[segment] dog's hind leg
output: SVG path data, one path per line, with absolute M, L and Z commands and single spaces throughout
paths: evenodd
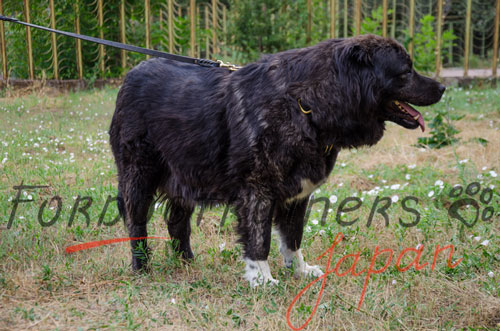
M 267 259 L 270 248 L 271 233 L 273 209 L 274 205 L 271 201 L 264 199 L 259 199 L 254 195 L 241 197 L 236 203 L 236 210 L 238 217 L 238 232 L 240 236 L 239 242 L 243 243 L 244 253 L 244 259 L 246 263 L 245 274 L 245 279 L 249 281 L 251 286 L 254 287 L 258 285 L 268 283 L 275 284 L 279 282 L 272 277 Z
M 184 259 L 192 259 L 194 255 L 191 249 L 190 242 L 191 227 L 190 222 L 191 216 L 193 212 L 193 207 L 184 206 L 179 202 L 174 200 L 169 200 L 167 210 L 170 210 L 170 214 L 167 222 L 169 234 L 170 234 L 175 251 L 181 254 Z
M 120 177 L 120 187 L 124 188 L 121 192 L 125 208 L 126 222 L 130 238 L 147 237 L 147 228 L 148 214 L 156 189 L 155 173 L 153 169 L 142 166 L 138 167 L 134 165 L 130 165 L 126 170 L 126 173 Z M 139 270 L 144 269 L 147 265 L 149 252 L 146 239 L 140 239 L 136 240 L 131 240 L 132 256 L 132 266 L 133 270 Z
M 310 266 L 305 262 L 300 248 L 303 234 L 304 222 L 305 222 L 304 218 L 308 203 L 308 199 L 301 200 L 295 201 L 288 204 L 278 207 L 275 218 L 276 228 L 280 237 L 280 252 L 282 253 L 286 267 L 292 268 L 294 258 L 296 263 L 294 273 L 296 277 L 309 276 L 319 277 L 324 274 L 318 266 Z
M 117 205 L 120 217 L 125 221 L 126 219 L 125 203 L 124 202 L 122 190 L 119 187 L 116 201 L 117 201 Z

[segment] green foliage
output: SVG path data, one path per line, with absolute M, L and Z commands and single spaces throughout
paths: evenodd
M 415 34 L 413 39 L 414 45 L 414 65 L 417 70 L 425 72 L 431 72 L 435 70 L 435 62 L 436 56 L 435 52 L 436 46 L 436 37 L 434 27 L 434 16 L 430 15 L 425 15 L 420 21 L 420 25 L 419 29 Z M 453 42 L 456 38 L 452 31 L 447 30 L 442 33 L 442 43 L 441 47 L 442 51 L 442 56 L 446 58 L 449 47 L 453 45 Z
M 233 61 L 237 63 L 245 63 L 256 60 L 261 55 L 311 45 L 329 38 L 329 20 L 328 11 L 325 1 L 319 0 L 312 0 L 312 26 L 309 40 L 306 32 L 308 23 L 307 0 L 285 1 L 272 0 L 254 1 L 240 1 L 230 0 L 231 15 L 228 34 L 235 49 L 233 53 Z
M 371 11 L 371 15 L 364 18 L 361 24 L 361 34 L 373 34 L 382 35 L 383 15 L 383 7 L 380 6 L 375 9 Z M 393 10 L 388 10 L 388 16 L 392 15 Z
M 231 4 L 233 15 L 230 25 L 230 35 L 234 36 L 233 43 L 240 51 L 238 60 L 242 62 L 246 62 L 257 59 L 263 53 L 272 53 L 287 48 L 288 44 L 287 39 L 287 34 L 284 30 L 287 24 L 285 12 L 286 3 L 279 0 L 265 0 L 261 1 L 232 1 Z
M 423 147 L 427 146 L 428 147 L 436 149 L 439 149 L 446 146 L 451 145 L 459 141 L 459 138 L 455 137 L 460 131 L 452 124 L 452 121 L 457 121 L 463 118 L 466 115 L 450 115 L 447 109 L 439 108 L 435 111 L 436 114 L 429 125 L 432 130 L 430 131 L 431 137 L 422 137 L 418 138 L 418 146 Z

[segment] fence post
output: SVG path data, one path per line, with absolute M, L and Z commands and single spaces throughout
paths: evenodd
M 208 32 L 209 28 L 209 7 L 208 3 L 205 7 L 205 28 Z M 206 41 L 206 45 L 205 56 L 208 60 L 210 57 L 210 51 L 209 38 L 207 34 Z
M 31 32 L 31 28 L 27 26 L 26 27 L 26 38 L 27 42 L 28 62 L 29 76 L 31 80 L 34 80 L 34 71 L 33 52 L 32 43 Z M 24 0 L 24 13 L 25 19 L 27 23 L 31 23 L 30 14 L 30 9 L 29 0 Z
M 226 58 L 227 56 L 227 10 L 226 5 L 223 5 L 223 38 L 224 42 L 223 57 Z
M 196 5 L 196 27 L 197 29 L 200 25 L 201 27 L 201 7 L 198 3 L 198 5 Z M 201 37 L 199 41 L 199 42 L 196 43 L 196 57 L 201 57 Z
M 312 39 L 311 37 L 312 29 L 312 0 L 307 0 L 307 16 L 306 35 L 306 45 L 309 45 Z
M 55 33 L 51 33 L 51 43 L 52 53 L 53 69 L 54 79 L 58 80 L 59 78 L 58 62 L 57 43 L 56 35 Z M 54 0 L 50 0 L 49 2 L 50 16 L 50 20 L 51 28 L 55 30 L 55 15 Z
M 452 64 L 453 66 L 453 45 L 451 42 L 448 49 L 448 60 L 451 66 Z M 451 21 L 449 24 L 449 25 L 451 33 L 454 34 L 454 25 Z
M 174 15 L 173 10 L 174 12 L 173 4 L 173 0 L 168 0 L 168 29 L 169 51 L 170 53 L 174 53 L 174 33 L 175 35 L 174 26 Z
M 159 15 L 160 31 L 164 30 L 163 29 L 163 10 L 161 7 L 159 10 Z
M 120 7 L 120 39 L 122 43 L 126 43 L 126 37 L 125 8 L 125 0 L 121 0 Z M 127 64 L 126 50 L 121 50 L 121 65 L 122 69 L 125 69 Z
M 6 52 L 5 33 L 4 28 L 4 24 L 2 20 L 0 23 L 0 45 L 1 51 L 2 65 L 3 79 L 7 81 L 8 75 L 7 59 Z M 3 0 L 0 0 L 0 15 L 3 15 Z
M 435 54 L 436 52 L 435 69 L 435 76 L 438 77 L 440 76 L 441 64 L 441 49 L 442 45 L 441 44 L 442 32 L 443 0 L 437 0 L 437 19 L 436 26 L 437 24 L 436 35 L 436 49 Z
M 465 35 L 464 56 L 464 77 L 468 76 L 469 63 L 470 41 L 471 19 L 471 12 L 472 2 L 471 0 L 467 0 L 466 20 Z
M 361 0 L 355 0 L 355 34 L 358 35 L 361 33 Z
M 76 52 L 77 68 L 79 79 L 82 80 L 83 78 L 83 63 L 82 54 L 81 41 L 80 39 L 76 39 Z M 75 29 L 77 34 L 80 34 L 80 17 L 79 0 L 75 0 Z
M 104 33 L 103 26 L 104 22 L 103 13 L 103 0 L 98 0 L 97 5 L 98 3 L 98 19 L 99 31 L 99 35 L 101 39 L 104 39 Z M 99 66 L 101 73 L 101 77 L 104 77 L 105 71 L 105 52 L 104 45 L 100 44 L 99 45 Z
M 190 56 L 194 57 L 196 56 L 195 52 L 196 52 L 195 48 L 196 30 L 196 15 L 195 11 L 196 9 L 195 4 L 195 0 L 190 0 Z
M 343 36 L 344 38 L 348 37 L 348 1 L 346 0 L 344 0 L 344 15 L 343 20 L 344 18 Z
M 387 33 L 388 13 L 388 0 L 383 0 L 383 26 L 382 33 L 383 37 L 387 37 Z
M 214 56 L 217 56 L 218 52 L 217 45 L 217 31 L 216 33 L 217 27 L 217 9 L 218 3 L 217 5 L 217 0 L 212 0 L 212 36 L 213 52 Z
M 336 1 L 334 0 L 330 0 L 330 38 L 335 38 L 336 19 Z
M 145 48 L 150 49 L 150 0 L 145 0 Z M 151 57 L 148 55 L 145 57 L 148 59 Z
M 396 25 L 396 11 L 397 7 L 396 4 L 396 0 L 393 0 L 392 8 L 393 12 L 392 13 L 391 30 L 391 36 L 394 40 L 395 37 Z
M 498 50 L 499 32 L 500 8 L 500 0 L 496 0 L 496 12 L 494 28 L 493 47 L 492 71 L 492 77 L 496 80 L 497 72 Z
M 410 14 L 409 27 L 409 33 L 410 41 L 408 47 L 409 54 L 412 59 L 413 59 L 413 49 L 414 43 L 413 38 L 414 38 L 415 12 L 415 0 L 410 0 L 410 11 L 409 16 Z

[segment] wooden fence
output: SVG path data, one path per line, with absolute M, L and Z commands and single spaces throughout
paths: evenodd
M 181 6 L 174 0 L 165 0 L 157 6 L 156 17 L 152 16 L 151 0 L 143 0 L 144 34 L 143 46 L 147 48 L 155 48 L 174 53 L 182 54 L 187 52 L 180 46 L 178 32 L 186 17 L 189 21 L 189 46 L 188 55 L 195 57 L 202 57 L 209 58 L 226 55 L 227 51 L 225 39 L 227 22 L 227 7 L 217 0 L 213 0 L 197 4 L 195 0 L 190 0 L 187 8 Z M 8 57 L 8 49 L 6 37 L 6 29 L 12 28 L 13 23 L 4 23 L 0 21 L 0 49 L 3 80 L 12 75 L 8 64 L 14 62 L 15 53 Z M 36 76 L 34 62 L 34 48 L 32 34 L 33 29 L 25 26 L 27 69 L 28 77 L 15 77 L 34 80 Z M 57 80 L 60 78 L 60 64 L 59 55 L 61 50 L 58 44 L 59 36 L 54 33 L 47 33 L 47 38 L 50 34 L 50 45 L 52 77 Z M 119 12 L 113 13 L 106 13 L 110 16 L 119 17 L 119 41 L 127 44 L 129 35 L 127 30 L 128 18 L 126 14 L 127 0 L 120 0 Z M 104 0 L 95 0 L 95 13 L 97 17 L 97 37 L 105 40 L 104 29 L 105 23 Z M 21 20 L 32 23 L 32 14 L 30 10 L 30 0 L 23 0 L 22 16 L 3 11 L 6 0 L 0 0 L 0 14 L 8 16 L 16 16 Z M 84 79 L 84 65 L 82 43 L 80 39 L 75 39 L 75 62 L 78 79 Z M 82 24 L 80 11 L 82 7 L 81 0 L 75 0 L 74 7 L 74 33 L 82 34 Z M 101 77 L 105 77 L 106 65 L 106 50 L 104 45 L 97 45 L 98 52 L 97 61 Z M 156 45 L 152 45 L 151 40 L 152 31 L 151 27 L 153 18 L 157 22 L 165 37 Z M 47 9 L 50 19 L 50 28 L 57 29 L 56 7 L 53 0 L 47 0 Z M 124 70 L 133 63 L 129 63 L 127 51 L 120 50 L 120 65 Z M 210 35 L 204 32 L 210 30 Z
M 469 75 L 472 56 L 475 67 L 490 68 L 489 76 L 497 77 L 500 0 L 407 0 L 403 1 L 389 0 L 303 0 L 307 14 L 305 30 L 306 42 L 310 44 L 314 31 L 328 31 L 324 38 L 348 37 L 366 32 L 371 21 L 376 26 L 375 31 L 368 31 L 395 38 L 405 43 L 411 56 L 415 54 L 415 37 L 423 16 L 429 14 L 436 18 L 432 23 L 435 34 L 435 75 L 440 77 L 443 66 L 462 67 L 464 77 Z M 97 24 L 96 37 L 113 39 L 105 35 L 105 24 L 116 24 L 119 28 L 119 41 L 123 43 L 137 43 L 134 31 L 144 31 L 142 46 L 163 50 L 173 53 L 207 58 L 232 57 L 227 30 L 230 13 L 228 7 L 218 0 L 207 0 L 203 2 L 192 0 L 184 0 L 181 6 L 174 0 L 140 0 L 140 12 L 128 13 L 131 0 L 119 0 L 118 8 L 104 9 L 109 3 L 102 0 L 94 0 L 91 5 Z M 22 70 L 16 68 L 18 54 L 9 53 L 8 39 L 12 33 L 12 23 L 0 23 L 0 49 L 1 73 L 4 80 L 9 77 L 34 79 L 47 77 L 56 79 L 85 78 L 86 68 L 83 54 L 86 50 L 79 39 L 74 41 L 74 59 L 69 65 L 75 65 L 77 77 L 61 77 L 61 73 L 69 64 L 61 65 L 61 42 L 55 34 L 50 33 L 50 44 L 43 53 L 50 61 L 51 73 L 37 69 L 38 55 L 33 55 L 38 46 L 33 40 L 31 28 L 25 27 L 25 59 Z M 64 12 L 58 16 L 54 0 L 48 0 L 42 11 L 32 12 L 31 0 L 18 1 L 0 0 L 0 14 L 16 17 L 30 23 L 33 17 L 47 16 L 51 28 L 59 28 L 59 21 L 65 19 Z M 97 45 L 95 62 L 100 77 L 106 77 L 107 68 L 116 64 L 111 58 L 119 58 L 119 65 L 124 73 L 128 67 L 136 63 L 123 49 L 118 56 L 111 57 L 106 52 L 112 52 L 101 45 Z M 75 0 L 71 15 L 76 33 L 82 33 L 82 0 Z M 457 37 L 455 42 L 443 50 L 442 35 L 445 30 L 453 32 Z M 161 37 L 152 44 L 152 23 L 160 31 Z M 130 16 L 142 17 L 131 25 Z M 7 2 L 14 12 L 5 11 Z M 189 30 L 189 37 L 178 35 Z M 320 20 L 320 15 L 328 19 Z

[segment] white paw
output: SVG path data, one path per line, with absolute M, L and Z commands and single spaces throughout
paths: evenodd
M 312 277 L 317 278 L 323 275 L 324 275 L 324 273 L 318 265 L 311 266 L 306 263 L 300 267 L 295 270 L 295 277 Z
M 251 287 L 255 287 L 261 285 L 275 285 L 279 283 L 278 280 L 274 279 L 271 275 L 269 266 L 267 261 L 253 261 L 245 258 L 246 265 L 244 278 L 249 282 Z
M 249 285 L 253 288 L 263 285 L 267 285 L 271 286 L 276 285 L 280 282 L 279 281 L 273 278 L 269 278 L 263 277 L 260 273 L 258 276 L 251 279 L 248 279 L 245 277 L 249 282 Z

